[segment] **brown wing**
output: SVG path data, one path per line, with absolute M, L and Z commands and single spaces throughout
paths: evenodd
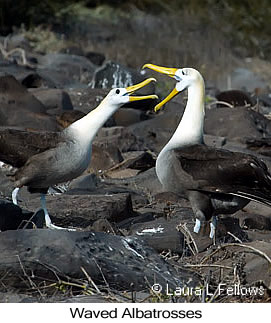
M 56 146 L 62 139 L 61 133 L 53 132 L 34 132 L 15 129 L 9 128 L 0 128 L 0 161 L 7 163 L 13 166 L 18 168 L 23 166 L 29 157 L 42 152 L 48 149 L 56 147 Z
M 264 162 L 253 156 L 248 154 L 226 151 L 228 150 L 217 149 L 203 145 L 193 145 L 195 146 L 186 147 L 174 150 L 183 170 L 193 177 L 193 179 L 199 182 L 199 190 L 204 190 L 214 192 L 230 193 L 257 200 L 269 204 L 271 201 L 271 176 L 268 171 L 267 167 Z

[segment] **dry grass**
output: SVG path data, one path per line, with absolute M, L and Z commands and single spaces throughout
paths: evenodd
M 162 14 L 158 16 L 149 15 L 134 8 L 131 10 L 128 18 L 123 17 L 112 25 L 113 39 L 105 42 L 97 42 L 89 37 L 87 40 L 87 49 L 104 53 L 107 59 L 114 60 L 134 68 L 140 69 L 144 63 L 149 62 L 160 65 L 175 67 L 179 67 L 190 66 L 198 69 L 210 80 L 216 81 L 217 79 L 221 79 L 221 74 L 226 74 L 236 65 L 237 60 L 232 53 L 229 42 L 221 31 L 213 29 L 211 25 L 205 25 L 201 23 L 192 15 L 187 12 L 181 15 L 169 14 Z
M 140 69 L 144 63 L 149 62 L 160 65 L 180 67 L 189 66 L 197 68 L 205 75 L 207 79 L 215 81 L 221 78 L 221 74 L 226 74 L 236 65 L 237 60 L 233 54 L 229 40 L 222 31 L 215 28 L 213 24 L 194 13 L 189 9 L 176 12 L 169 11 L 155 15 L 144 12 L 134 7 L 130 7 L 129 11 L 124 12 L 119 9 L 115 9 L 105 6 L 89 9 L 74 4 L 71 8 L 63 9 L 57 14 L 68 21 L 59 31 L 65 32 L 61 34 L 54 33 L 50 26 L 44 27 L 39 26 L 32 29 L 23 31 L 37 52 L 55 52 L 66 46 L 76 45 L 86 50 L 104 53 L 107 59 L 120 62 L 129 67 Z M 72 17 L 65 17 L 69 11 L 73 13 Z M 100 39 L 97 35 L 97 30 L 103 35 Z

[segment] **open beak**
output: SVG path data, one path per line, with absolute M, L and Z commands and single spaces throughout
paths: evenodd
M 174 78 L 175 76 L 175 74 L 178 69 L 176 68 L 171 68 L 163 67 L 152 64 L 146 64 L 141 68 L 143 69 L 147 68 L 151 69 L 160 73 L 162 73 Z
M 151 69 L 160 73 L 168 75 L 170 77 L 175 78 L 175 73 L 176 73 L 178 69 L 176 68 L 171 68 L 163 67 L 152 64 L 145 64 L 142 68 L 142 69 L 147 68 Z M 170 94 L 163 100 L 158 104 L 156 105 L 154 109 L 155 111 L 156 112 L 161 109 L 162 106 L 164 105 L 179 93 L 175 87 Z
M 158 97 L 157 95 L 153 95 L 137 96 L 130 96 L 132 94 L 137 90 L 142 88 L 143 87 L 147 85 L 153 81 L 156 82 L 156 79 L 154 78 L 149 78 L 138 84 L 127 87 L 126 88 L 127 94 L 129 95 L 129 101 L 135 101 L 149 99 L 158 99 Z
M 175 96 L 180 92 L 175 89 L 177 88 L 174 88 L 170 94 L 163 100 L 154 107 L 154 111 L 156 112 L 160 110 L 162 107 L 164 105 L 169 101 L 175 97 Z

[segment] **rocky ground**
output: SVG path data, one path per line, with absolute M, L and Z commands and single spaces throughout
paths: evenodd
M 217 236 L 217 245 L 213 246 L 207 231 L 199 236 L 193 233 L 194 220 L 190 205 L 186 200 L 169 192 L 164 192 L 155 174 L 155 161 L 158 154 L 176 128 L 184 109 L 185 95 L 181 94 L 157 115 L 153 111 L 154 102 L 142 102 L 125 106 L 112 117 L 99 132 L 93 144 L 93 156 L 89 168 L 83 175 L 68 183 L 50 189 L 47 199 L 48 207 L 53 223 L 66 227 L 74 227 L 76 231 L 58 231 L 43 229 L 44 220 L 41 212 L 32 217 L 39 204 L 39 196 L 29 194 L 25 188 L 20 191 L 18 207 L 11 203 L 12 184 L 6 176 L 11 169 L 1 162 L 0 175 L 0 302 L 138 302 L 270 302 L 271 282 L 271 209 L 252 202 L 242 210 L 233 215 L 220 215 Z M 85 52 L 75 46 L 70 51 L 44 54 L 34 51 L 23 34 L 2 39 L 0 62 L 0 127 L 28 129 L 34 131 L 59 131 L 96 107 L 112 86 L 122 87 L 136 83 L 147 77 L 139 71 L 117 61 L 107 60 L 103 54 L 95 52 Z M 255 64 L 251 62 L 230 72 L 228 76 L 235 91 L 224 92 L 225 76 L 215 83 L 206 80 L 206 105 L 205 140 L 207 144 L 232 150 L 252 153 L 263 159 L 271 170 L 271 122 L 269 118 L 271 103 L 268 89 L 268 75 L 264 81 L 256 72 Z M 159 86 L 146 89 L 148 93 L 161 93 Z M 225 286 L 232 288 L 233 292 L 226 291 Z

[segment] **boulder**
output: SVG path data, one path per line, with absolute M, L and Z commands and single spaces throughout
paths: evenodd
M 101 67 L 96 70 L 91 83 L 92 88 L 102 88 L 107 89 L 119 87 L 127 87 L 139 82 L 143 80 L 141 74 L 120 64 L 116 62 L 111 61 L 107 61 Z
M 32 229 L 33 227 L 37 227 L 42 228 L 44 221 L 44 217 L 43 212 L 39 212 L 34 215 L 34 212 L 27 211 L 22 209 L 18 206 L 9 201 L 0 198 L 0 231 L 12 230 L 16 230 L 22 228 Z
M 157 213 L 154 209 L 146 210 L 138 209 L 137 212 L 136 216 L 125 219 L 117 223 L 118 228 L 122 230 L 126 230 L 128 233 L 134 225 L 141 225 L 145 223 L 148 223 L 155 220 Z M 160 216 L 162 216 L 161 213 Z
M 90 225 L 92 225 L 95 220 L 100 219 L 107 219 L 113 222 L 117 222 L 134 215 L 134 210 L 133 212 L 131 197 L 129 193 L 106 194 L 94 194 L 90 195 L 89 192 L 81 191 L 80 195 L 70 194 L 64 194 L 56 196 L 47 196 L 46 200 L 47 204 L 47 208 L 53 223 L 63 227 L 72 226 L 76 228 L 85 228 Z M 39 198 L 30 199 L 27 204 L 29 209 L 33 211 L 37 210 L 40 206 L 40 202 Z
M 244 271 L 246 275 L 246 283 L 251 284 L 258 282 L 263 283 L 267 288 L 271 289 L 271 284 L 270 263 L 267 259 L 258 254 L 252 250 L 248 250 L 244 248 L 239 248 L 239 252 L 241 251 L 246 252 Z M 271 256 L 270 247 L 270 242 L 258 241 L 254 241 L 246 244 L 252 247 L 267 255 L 270 260 Z
M 146 150 L 146 146 L 143 140 L 140 136 L 140 134 L 136 135 L 128 128 L 122 127 L 113 127 L 107 128 L 105 127 L 100 129 L 96 137 L 93 142 L 95 144 L 98 146 L 103 147 L 107 149 L 108 147 L 113 146 L 117 147 L 122 152 L 137 151 L 141 151 Z
M 271 153 L 270 149 L 271 145 L 271 138 L 269 137 L 266 138 L 264 137 L 256 139 L 254 138 L 246 138 L 245 142 L 248 148 L 249 149 L 256 152 L 259 154 L 266 156 L 271 157 Z
M 63 110 L 73 110 L 73 106 L 70 98 L 67 92 L 60 89 L 53 89 L 40 88 L 36 89 L 29 89 L 30 93 L 32 93 L 44 106 L 47 111 L 50 110 L 56 110 L 54 109 Z
M 145 120 L 149 119 L 148 117 L 143 111 L 130 108 L 126 107 L 128 108 L 121 108 L 115 112 L 113 117 L 115 122 L 115 125 L 118 126 L 128 126 Z
M 234 107 L 239 107 L 243 106 L 250 107 L 254 106 L 256 104 L 256 100 L 247 92 L 238 90 L 226 90 L 228 91 L 223 91 L 219 93 L 216 95 L 216 99 L 219 101 L 225 102 L 230 104 Z M 217 108 L 224 107 L 226 106 L 222 103 L 217 103 Z
M 259 214 L 244 212 L 241 210 L 234 214 L 234 217 L 238 219 L 240 224 L 241 228 L 245 229 L 258 230 L 271 230 L 271 210 L 269 216 L 266 216 L 262 214 Z
M 246 232 L 248 236 L 248 241 L 261 241 L 270 242 L 271 240 L 271 231 L 253 230 L 246 230 Z
M 126 168 L 126 169 L 110 170 L 106 174 L 107 177 L 112 178 L 117 178 L 121 179 L 126 178 L 130 178 L 136 176 L 141 171 L 134 169 Z
M 152 151 L 158 154 L 162 149 L 168 141 L 174 132 L 180 120 L 181 115 L 176 112 L 166 111 L 168 112 L 163 112 L 153 118 L 137 123 L 131 125 L 127 128 L 136 136 L 142 138 L 146 146 Z
M 73 123 L 74 122 L 84 117 L 85 115 L 84 113 L 78 110 L 69 110 L 65 111 L 64 109 L 64 112 L 59 113 L 61 114 L 56 115 L 56 119 L 59 126 L 63 129 L 67 127 Z M 57 113 L 57 110 L 52 110 L 53 114 Z M 51 111 L 47 112 L 50 113 L 50 112 Z M 63 111 L 62 109 L 61 111 Z
M 108 89 L 94 88 L 89 88 L 82 89 L 66 89 L 69 94 L 73 105 L 76 109 L 81 111 L 87 114 L 98 106 L 110 90 Z M 149 118 L 148 117 L 145 112 L 141 110 L 141 105 L 145 104 L 146 100 L 142 101 L 138 101 L 138 106 L 135 106 L 136 103 L 128 103 L 114 113 L 114 114 L 110 119 L 106 121 L 105 125 L 106 127 L 113 126 L 127 126 Z M 147 104 L 150 104 L 151 100 L 147 100 Z M 133 105 L 136 108 L 131 108 Z
M 71 99 L 73 105 L 75 109 L 87 114 L 96 108 L 101 102 L 108 93 L 110 91 L 106 89 L 93 89 L 89 87 L 85 88 L 75 89 L 67 89 L 67 91 Z M 107 127 L 115 126 L 116 125 L 114 119 L 114 117 L 110 117 L 105 123 L 104 126 Z
M 17 126 L 32 129 L 38 130 L 57 131 L 57 124 L 56 119 L 46 114 L 46 109 L 42 103 L 38 99 L 28 92 L 26 88 L 19 83 L 13 76 L 7 75 L 0 76 L 0 126 Z
M 0 160 L 0 196 L 6 198 L 6 197 L 10 197 L 11 199 L 11 193 L 14 187 L 11 181 L 8 177 L 7 175 L 10 174 L 12 168 L 8 165 L 3 163 Z
M 70 88 L 81 89 L 86 87 L 87 85 L 79 80 L 77 79 L 78 75 L 73 76 L 75 77 L 69 77 L 71 76 L 67 75 L 69 73 L 68 69 L 64 74 L 61 70 L 57 70 L 49 67 L 38 67 L 36 70 L 37 73 L 47 85 L 46 87 L 53 88 L 64 89 L 68 90 Z
M 140 172 L 140 171 L 144 171 L 151 168 L 155 166 L 155 161 L 151 153 L 149 152 L 141 151 L 137 151 L 135 152 L 131 152 L 123 153 L 124 160 L 120 163 L 115 165 L 112 167 L 107 171 L 106 172 L 106 176 L 110 177 L 110 178 L 123 178 L 124 173 L 125 174 L 129 175 L 130 173 L 130 176 L 124 176 L 126 177 L 130 177 L 134 176 Z M 118 177 L 118 173 L 120 176 L 122 173 L 122 177 Z
M 115 145 L 108 145 L 95 142 L 92 146 L 92 152 L 91 161 L 89 166 L 86 172 L 91 173 L 98 173 L 106 170 L 110 168 L 123 161 L 123 158 L 118 147 Z
M 97 190 L 98 184 L 100 182 L 98 178 L 95 174 L 91 173 L 93 174 L 82 175 L 71 181 L 68 191 L 66 191 L 70 194 L 73 194 L 72 191 L 77 191 L 77 192 L 81 191 L 85 191 L 90 192 Z
M 59 52 L 61 54 L 66 54 L 80 56 L 84 56 L 84 52 L 82 48 L 81 47 L 76 45 L 71 45 L 73 46 L 67 46 L 62 48 Z
M 106 95 L 108 94 L 109 90 L 107 89 L 93 89 L 89 87 L 81 89 L 67 89 L 67 92 L 71 98 L 72 104 L 76 109 L 81 111 L 87 114 L 98 106 Z
M 271 286 L 270 261 L 271 254 L 270 250 L 270 240 L 268 241 L 255 241 L 244 243 L 239 246 L 237 242 L 234 246 L 230 245 L 226 245 L 223 247 L 221 249 L 224 255 L 222 253 L 222 258 L 218 257 L 220 265 L 230 266 L 237 269 L 238 275 L 241 281 L 239 285 L 247 287 L 256 286 L 260 286 L 264 287 L 265 291 L 270 290 Z M 228 256 L 225 257 L 225 249 Z
M 259 113 L 245 107 L 240 107 L 235 109 L 227 108 L 223 108 L 207 110 L 205 120 L 204 130 L 206 134 L 210 134 L 216 136 L 226 137 L 229 140 L 233 140 L 245 143 L 246 138 L 252 138 L 259 139 L 259 138 L 271 136 L 271 121 L 269 120 Z
M 39 299 L 36 297 L 30 296 L 26 294 L 13 292 L 11 291 L 7 291 L 9 292 L 0 292 L 0 303 L 35 303 L 33 302 L 37 303 Z
M 228 140 L 246 143 L 247 138 L 260 139 L 263 137 L 271 137 L 271 120 L 267 119 L 261 114 L 249 108 L 245 107 L 232 108 L 226 107 L 222 107 L 218 109 L 206 109 L 205 115 L 204 134 L 225 138 L 224 140 Z M 181 103 L 175 100 L 167 104 L 162 112 L 152 119 L 136 124 L 129 126 L 129 129 L 133 131 L 135 134 L 140 133 L 142 137 L 150 140 L 150 143 L 153 143 L 152 147 L 163 146 L 174 132 L 182 116 L 184 109 Z M 159 132 L 159 141 L 156 139 L 158 130 Z
M 89 174 L 87 175 L 83 175 L 72 181 L 66 193 L 66 194 L 73 195 L 91 194 L 100 195 L 106 195 L 104 196 L 119 194 L 128 194 L 131 196 L 132 206 L 133 210 L 148 204 L 149 200 L 147 196 L 142 191 L 132 187 L 130 188 L 126 184 L 126 182 L 118 179 L 105 179 L 104 176 L 101 179 L 94 174 Z M 138 216 L 134 212 L 131 216 Z
M 47 87 L 53 88 L 55 85 L 53 79 L 44 77 L 33 68 L 16 64 L 16 63 L 5 60 L 0 60 L 1 73 L 9 75 L 11 75 L 23 85 L 28 88 Z
M 15 74 L 16 79 L 23 85 L 27 88 L 53 88 L 55 87 L 55 83 L 52 80 L 45 78 L 38 73 L 34 72 L 30 72 L 17 75 L 19 74 Z
M 87 57 L 91 62 L 92 63 L 98 66 L 101 66 L 105 60 L 105 55 L 101 53 L 89 51 L 87 53 L 86 51 L 85 57 Z
M 269 112 L 270 111 L 271 103 L 271 98 L 269 90 L 268 89 L 267 93 L 260 93 L 257 97 L 257 98 L 261 104 L 262 105 L 269 108 Z
M 92 88 L 98 88 L 109 89 L 119 87 L 127 87 L 139 83 L 145 79 L 142 74 L 132 69 L 126 67 L 116 62 L 111 61 L 107 61 L 106 63 L 95 71 L 91 85 Z M 133 107 L 137 107 L 145 111 L 149 109 L 154 106 L 153 100 L 146 100 L 142 101 L 138 101 L 130 103 L 126 106 Z M 135 93 L 143 95 L 148 94 L 153 94 L 155 91 L 155 86 L 152 82 L 150 84 L 139 90 Z
M 149 222 L 134 224 L 131 228 L 129 234 L 135 236 L 140 237 L 150 246 L 159 252 L 166 251 L 170 251 L 179 255 L 183 254 L 184 250 L 184 236 L 181 232 L 176 229 L 176 221 L 167 221 L 163 218 L 159 218 Z
M 154 166 L 151 168 L 143 172 L 141 172 L 136 176 L 128 178 L 118 179 L 104 179 L 103 182 L 107 184 L 116 185 L 131 189 L 137 192 L 140 192 L 147 195 L 148 197 L 152 197 L 158 193 L 164 192 L 162 186 L 157 177 Z
M 62 77 L 58 81 L 57 87 L 65 87 L 72 86 L 73 83 L 89 83 L 93 76 L 96 66 L 93 64 L 86 58 L 82 56 L 66 54 L 58 53 L 50 53 L 40 57 L 38 61 L 40 67 L 38 70 L 39 72 L 46 71 L 47 74 L 50 71 Z M 63 82 L 61 85 L 61 81 Z
M 194 273 L 187 270 L 176 271 L 172 266 L 163 260 L 157 253 L 138 238 L 116 236 L 98 232 L 74 232 L 37 229 L 39 230 L 20 230 L 3 232 L 0 236 L 0 247 L 2 251 L 0 263 L 0 272 L 2 279 L 2 283 L 6 286 L 20 288 L 28 288 L 29 280 L 21 278 L 28 277 L 36 284 L 50 284 L 54 281 L 73 279 L 86 279 L 84 271 L 89 275 L 96 285 L 108 287 L 114 289 L 130 291 L 135 290 L 148 290 L 156 281 L 165 289 L 167 283 L 171 289 L 182 286 L 197 286 L 201 283 Z

